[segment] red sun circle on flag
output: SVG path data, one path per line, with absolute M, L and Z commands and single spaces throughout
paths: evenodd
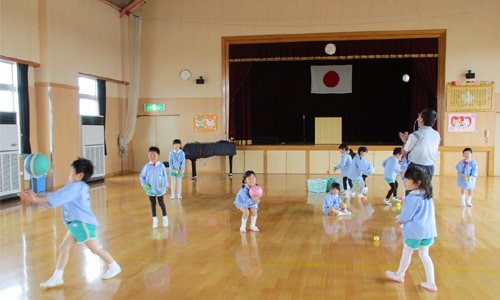
M 338 73 L 334 71 L 329 71 L 325 73 L 323 77 L 323 82 L 326 87 L 332 88 L 338 85 L 339 81 L 340 81 L 340 77 Z

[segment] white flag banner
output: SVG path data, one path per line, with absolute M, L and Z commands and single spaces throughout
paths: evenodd
M 352 65 L 328 65 L 326 66 L 311 66 L 311 93 L 316 94 L 343 94 L 352 93 Z

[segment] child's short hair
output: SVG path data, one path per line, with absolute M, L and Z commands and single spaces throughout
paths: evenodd
M 160 152 L 160 149 L 156 146 L 153 146 L 149 147 L 149 152 L 156 152 L 159 156 Z
M 172 144 L 174 145 L 177 144 L 181 145 L 182 144 L 180 139 L 174 139 Z
M 469 147 L 467 147 L 463 149 L 462 153 L 463 153 L 467 151 L 469 151 L 471 154 L 473 152 L 471 148 Z
M 347 143 L 341 143 L 338 148 L 344 150 L 344 151 L 348 151 L 349 149 L 349 147 Z
M 74 168 L 76 174 L 83 173 L 84 175 L 82 179 L 83 182 L 87 182 L 90 179 L 94 172 L 94 167 L 91 161 L 87 159 L 78 157 L 75 161 L 72 162 L 71 167 Z
M 393 154 L 393 155 L 397 155 L 402 154 L 402 148 L 400 147 L 396 147 L 395 149 L 394 147 Z
M 433 190 L 431 180 L 431 178 L 428 172 L 421 167 L 419 166 L 414 165 L 410 165 L 406 171 L 404 175 L 405 179 L 411 180 L 416 183 L 420 183 L 419 188 L 419 189 L 424 190 L 425 194 L 426 194 L 426 198 L 432 198 L 433 196 Z
M 336 182 L 333 182 L 330 187 L 330 190 L 335 189 L 340 191 L 340 184 Z
M 246 177 L 247 178 L 253 175 L 255 177 L 257 177 L 255 172 L 251 170 L 247 170 L 244 174 L 242 180 L 243 187 L 245 184 Z
M 358 148 L 358 154 L 360 154 L 362 152 L 366 152 L 366 153 L 368 152 L 368 148 L 364 146 L 362 146 Z

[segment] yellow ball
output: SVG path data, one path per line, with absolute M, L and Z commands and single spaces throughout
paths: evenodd
M 379 236 L 377 235 L 376 234 L 373 238 L 374 241 L 379 241 Z

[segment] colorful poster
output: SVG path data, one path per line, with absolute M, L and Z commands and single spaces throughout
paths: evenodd
M 213 132 L 217 130 L 217 116 L 213 114 L 202 114 L 198 115 L 194 115 L 194 131 L 197 132 Z
M 451 132 L 474 132 L 476 129 L 476 121 L 475 117 L 476 117 L 474 113 L 450 113 L 448 119 L 448 131 Z

